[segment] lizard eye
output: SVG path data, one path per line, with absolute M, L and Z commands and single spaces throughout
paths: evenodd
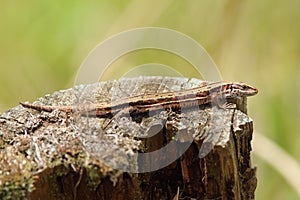
M 242 85 L 242 89 L 244 90 L 248 89 L 248 86 L 247 85 L 243 83 L 244 84 L 240 84 Z

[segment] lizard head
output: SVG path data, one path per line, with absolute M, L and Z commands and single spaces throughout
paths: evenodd
M 245 83 L 239 82 L 237 83 L 231 83 L 229 88 L 230 92 L 230 96 L 233 97 L 244 97 L 256 95 L 258 92 L 259 91 L 255 88 Z

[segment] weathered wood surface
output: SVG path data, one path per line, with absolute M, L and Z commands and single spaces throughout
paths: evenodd
M 128 116 L 116 116 L 112 119 L 89 118 L 78 113 L 68 116 L 64 113 L 57 111 L 49 113 L 26 109 L 20 106 L 11 109 L 0 116 L 0 199 L 156 199 L 254 199 L 254 193 L 256 186 L 255 168 L 251 167 L 250 157 L 252 134 L 252 121 L 246 114 L 246 98 L 237 101 L 238 109 L 227 110 L 207 107 L 196 110 L 189 110 L 179 113 L 164 111 L 157 113 L 150 113 L 150 117 L 143 116 L 132 118 Z M 39 99 L 37 103 L 48 105 L 72 105 L 80 103 L 91 104 L 97 102 L 108 102 L 133 95 L 159 92 L 174 91 L 195 86 L 201 82 L 196 79 L 148 77 L 140 77 L 131 79 L 103 82 L 91 85 L 78 86 L 73 89 L 60 91 Z

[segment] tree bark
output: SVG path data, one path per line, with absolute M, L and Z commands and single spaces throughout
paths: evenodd
M 170 111 L 162 111 L 158 113 L 149 113 L 149 116 L 133 116 L 117 114 L 112 119 L 90 117 L 79 112 L 70 114 L 59 111 L 47 112 L 42 112 L 17 106 L 0 115 L 0 199 L 142 199 L 253 199 L 256 186 L 255 168 L 251 167 L 251 144 L 253 128 L 253 122 L 246 114 L 246 99 L 231 100 L 237 104 L 237 109 L 223 109 L 207 106 L 192 110 Z M 201 82 L 196 79 L 149 77 L 138 77 L 140 78 L 125 79 L 78 86 L 68 90 L 63 90 L 39 99 L 36 103 L 44 105 L 76 105 L 112 102 L 130 96 L 159 92 L 174 91 L 195 86 Z

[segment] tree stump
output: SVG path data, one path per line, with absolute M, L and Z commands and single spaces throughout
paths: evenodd
M 42 112 L 17 106 L 0 115 L 0 199 L 106 199 L 250 199 L 254 199 L 254 193 L 256 186 L 255 168 L 251 167 L 250 157 L 253 126 L 252 121 L 246 114 L 246 99 L 231 99 L 237 105 L 237 109 L 224 109 L 208 106 L 199 107 L 199 109 L 181 110 L 180 112 L 163 110 L 158 113 L 150 113 L 146 116 L 116 115 L 112 118 L 96 118 L 77 112 L 69 114 L 56 110 L 52 112 Z M 35 103 L 43 105 L 77 105 L 109 102 L 131 96 L 160 92 L 175 91 L 194 87 L 202 82 L 196 79 L 151 77 L 138 77 L 78 86 L 72 89 L 59 91 L 39 99 Z

